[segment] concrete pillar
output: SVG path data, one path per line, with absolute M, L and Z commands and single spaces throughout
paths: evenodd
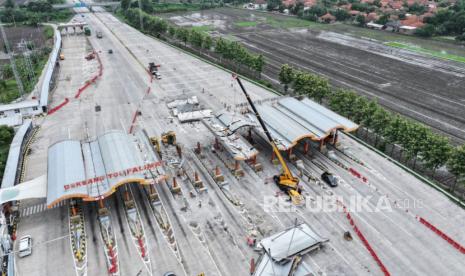
M 74 205 L 71 207 L 72 215 L 72 216 L 76 216 L 77 215 L 77 211 L 75 206 Z
M 194 186 L 199 189 L 201 190 L 204 189 L 203 183 L 199 176 L 197 171 L 195 171 L 194 174 Z
M 223 182 L 224 180 L 224 176 L 223 176 L 219 167 L 220 166 L 216 166 L 214 174 L 214 177 L 215 181 L 219 182 Z
M 176 144 L 176 148 L 178 156 L 181 158 L 182 158 L 182 150 L 179 144 Z
M 173 181 L 172 185 L 173 189 L 178 187 L 176 179 L 176 177 L 173 177 Z
M 235 176 L 243 176 L 244 174 L 243 170 L 242 170 L 240 165 L 239 160 L 235 160 L 234 168 L 234 172 Z
M 256 156 L 254 156 L 250 159 L 250 163 L 252 166 L 256 164 Z
M 309 142 L 307 141 L 305 141 L 304 146 L 304 154 L 307 154 L 309 150 Z
M 196 153 L 199 154 L 201 153 L 201 149 L 200 142 L 197 142 L 197 144 Z
M 293 155 L 293 149 L 292 147 L 288 149 L 288 157 L 290 161 L 295 161 L 297 159 L 295 155 L 294 153 Z
M 338 131 L 334 131 L 336 132 L 333 134 L 333 139 L 332 144 L 335 145 L 336 145 L 336 144 L 338 140 Z
M 125 189 L 124 194 L 124 199 L 125 201 L 129 201 L 129 193 L 127 189 Z
M 218 138 L 215 137 L 214 146 L 215 150 L 219 150 L 220 148 L 220 146 Z
M 173 193 L 177 193 L 181 192 L 181 188 L 180 187 L 177 183 L 176 177 L 173 177 L 173 181 L 171 189 Z

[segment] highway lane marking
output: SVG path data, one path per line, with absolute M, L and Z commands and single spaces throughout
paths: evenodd
M 53 209 L 59 207 L 61 207 L 67 204 L 65 201 L 62 201 L 50 208 L 47 208 L 46 205 L 47 205 L 45 202 L 43 203 L 25 207 L 20 210 L 20 217 L 26 217 L 35 214 L 40 213 L 44 211 Z

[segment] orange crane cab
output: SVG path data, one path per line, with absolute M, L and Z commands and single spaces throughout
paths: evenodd
M 250 97 L 246 91 L 241 81 L 237 75 L 232 75 L 237 81 L 243 92 L 254 113 L 265 133 L 268 140 L 272 147 L 273 151 L 276 155 L 282 167 L 282 173 L 279 175 L 275 175 L 273 178 L 278 187 L 289 195 L 293 203 L 297 205 L 301 203 L 303 199 L 300 189 L 298 186 L 299 182 L 298 178 L 293 176 L 290 170 L 280 152 L 267 128 L 257 110 Z

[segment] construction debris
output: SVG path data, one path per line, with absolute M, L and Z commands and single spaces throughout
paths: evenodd
M 245 127 L 256 126 L 253 122 L 241 115 L 228 113 L 221 111 L 211 118 L 202 120 L 205 126 L 215 135 L 216 141 L 221 143 L 228 152 L 232 155 L 235 160 L 249 160 L 254 158 L 259 152 L 246 140 L 240 135 L 235 133 L 239 128 Z
M 260 241 L 257 247 L 261 249 L 263 254 L 258 262 L 257 268 L 253 275 L 259 276 L 270 275 L 312 275 L 313 272 L 309 266 L 301 261 L 301 256 L 315 250 L 319 249 L 328 239 L 323 238 L 313 231 L 308 224 L 304 223 L 300 224 L 297 224 L 293 227 L 275 234 Z
M 167 107 L 172 110 L 172 114 L 179 119 L 180 122 L 189 122 L 196 121 L 200 120 L 204 118 L 208 118 L 212 116 L 212 110 L 200 107 L 199 102 L 196 96 L 184 99 L 178 99 L 167 103 Z

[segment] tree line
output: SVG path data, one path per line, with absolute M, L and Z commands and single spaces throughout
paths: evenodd
M 378 136 L 383 137 L 383 143 L 401 146 L 405 155 L 400 157 L 401 161 L 403 156 L 406 161 L 412 161 L 415 170 L 416 161 L 420 159 L 424 166 L 434 172 L 439 168 L 446 165 L 449 172 L 455 175 L 457 180 L 465 180 L 465 145 L 454 147 L 447 138 L 434 132 L 428 127 L 423 124 L 406 118 L 400 115 L 391 113 L 374 101 L 349 90 L 332 88 L 327 79 L 308 73 L 297 70 L 286 64 L 281 67 L 279 78 L 286 92 L 291 87 L 296 94 L 310 97 L 320 103 L 324 101 L 332 110 L 352 120 L 362 126 L 372 131 L 376 134 L 375 146 L 378 146 L 379 140 Z M 393 145 L 390 155 L 394 149 Z
M 40 49 L 35 49 L 33 43 L 29 42 L 26 47 L 31 51 L 28 53 L 30 64 L 25 60 L 24 56 L 18 55 L 16 56 L 15 61 L 16 67 L 20 78 L 23 84 L 25 93 L 32 91 L 43 68 L 48 58 L 51 49 L 48 47 L 44 47 Z M 0 103 L 9 103 L 20 96 L 12 68 L 10 63 L 0 65 Z M 52 28 L 47 26 L 46 26 L 46 29 Z
M 244 66 L 260 74 L 265 64 L 264 56 L 260 55 L 255 55 L 250 52 L 243 46 L 239 43 L 235 41 L 231 41 L 221 38 L 215 38 L 204 32 L 192 28 L 180 27 L 168 24 L 166 20 L 149 14 L 137 8 L 129 8 L 124 11 L 124 15 L 128 22 L 133 26 L 156 37 L 166 37 L 180 41 L 186 46 L 189 45 L 201 51 L 203 50 L 217 53 L 222 58 L 226 60 L 232 61 L 238 65 Z
M 416 31 L 416 34 L 420 36 L 429 37 L 433 35 L 454 35 L 456 40 L 461 41 L 465 41 L 465 0 L 458 0 L 452 6 L 443 9 L 439 9 L 437 13 L 433 16 L 424 18 L 425 25 Z
M 66 20 L 71 17 L 72 13 L 68 9 L 61 10 L 57 10 L 53 9 L 53 4 L 59 3 L 62 1 L 55 1 L 51 0 L 45 1 L 39 1 L 29 2 L 28 4 L 16 6 L 12 0 L 8 0 L 5 4 L 5 9 L 0 10 L 0 18 L 3 23 L 21 23 L 36 26 L 41 22 L 56 21 L 62 21 Z

